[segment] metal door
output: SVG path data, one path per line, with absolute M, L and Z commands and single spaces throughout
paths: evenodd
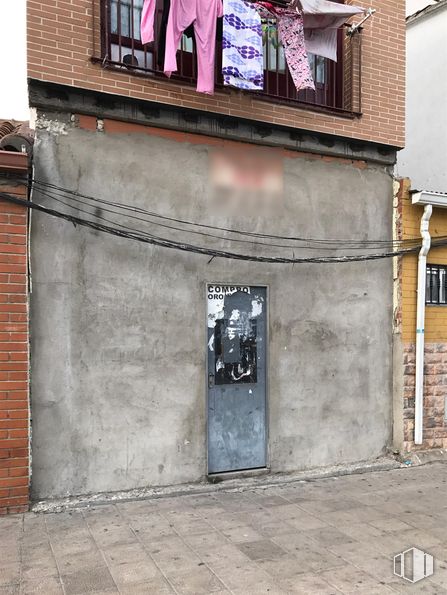
M 266 463 L 266 325 L 267 316 L 266 287 L 226 286 L 214 284 L 207 286 L 208 354 L 208 472 L 213 473 L 265 467 Z

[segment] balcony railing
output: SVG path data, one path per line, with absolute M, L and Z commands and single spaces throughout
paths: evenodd
M 275 102 L 294 104 L 303 107 L 333 111 L 347 115 L 359 115 L 361 111 L 361 34 L 347 37 L 345 29 L 340 29 L 338 35 L 338 63 L 309 53 L 309 59 L 315 82 L 316 91 L 306 90 L 297 92 L 287 67 L 283 49 L 275 32 L 275 26 L 270 25 L 270 30 L 264 37 L 264 91 L 254 93 L 258 98 Z M 95 32 L 95 38 L 100 39 L 100 57 L 98 51 L 94 51 L 95 61 L 101 61 L 104 67 L 124 69 L 138 75 L 149 76 L 184 84 L 196 85 L 197 65 L 194 35 L 183 34 L 177 56 L 178 70 L 169 80 L 163 75 L 163 65 L 159 53 L 158 40 L 162 18 L 163 0 L 157 0 L 155 19 L 155 42 L 143 46 L 140 35 L 140 23 L 143 0 L 92 0 Z M 218 90 L 224 88 L 221 72 L 221 36 L 218 32 L 216 43 L 215 83 Z

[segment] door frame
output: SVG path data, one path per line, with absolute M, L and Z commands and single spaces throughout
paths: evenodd
M 204 376 L 205 384 L 205 399 L 206 431 L 206 439 L 205 443 L 206 451 L 206 457 L 205 462 L 206 468 L 205 477 L 213 477 L 228 474 L 236 474 L 242 476 L 265 470 L 269 473 L 271 468 L 270 461 L 270 410 L 269 406 L 270 384 L 270 344 L 269 340 L 270 330 L 270 318 L 269 314 L 270 306 L 270 286 L 264 283 L 249 283 L 245 282 L 239 283 L 232 281 L 205 281 L 203 286 L 205 323 L 204 330 L 203 345 L 206 351 Z M 260 468 L 214 473 L 209 473 L 209 418 L 208 414 L 209 408 L 208 374 L 209 366 L 208 333 L 208 293 L 207 289 L 208 285 L 251 287 L 259 287 L 265 289 L 267 305 L 266 310 L 266 320 L 265 337 L 266 341 L 265 358 L 265 445 L 266 466 Z

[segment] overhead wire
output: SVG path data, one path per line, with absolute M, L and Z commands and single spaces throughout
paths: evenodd
M 95 203 L 111 206 L 128 211 L 144 214 L 150 217 L 170 221 L 188 226 L 196 227 L 251 237 L 307 243 L 310 244 L 338 246 L 341 245 L 345 248 L 370 246 L 374 247 L 397 246 L 407 246 L 414 245 L 420 242 L 420 238 L 413 238 L 405 240 L 366 240 L 328 239 L 310 238 L 291 236 L 284 236 L 272 234 L 266 234 L 204 224 L 162 215 L 142 208 L 117 202 L 109 201 L 64 188 L 50 183 L 39 180 L 33 180 L 33 184 L 38 187 L 52 189 L 71 198 L 74 197 L 89 200 Z M 162 225 L 155 222 L 149 221 L 155 225 Z M 227 240 L 230 238 L 220 238 Z
M 158 246 L 220 258 L 266 263 L 279 264 L 322 263 L 320 264 L 357 262 L 383 259 L 413 253 L 419 250 L 420 246 L 406 248 L 380 253 L 363 255 L 288 257 L 277 257 L 261 255 L 251 255 L 243 254 L 180 242 L 157 236 L 144 233 L 137 230 L 129 231 L 120 228 L 108 226 L 96 221 L 87 220 L 80 217 L 56 210 L 37 203 L 22 199 L 0 191 L 0 199 L 1 199 L 60 218 L 78 225 L 120 237 Z M 434 240 L 434 246 L 447 245 L 447 238 Z
M 270 248 L 270 247 L 292 249 L 295 247 L 289 244 L 282 244 L 259 242 L 253 239 L 230 238 L 223 236 L 196 230 L 186 230 L 180 227 L 165 224 L 155 223 L 161 227 L 185 233 L 190 233 L 223 241 L 242 243 Z M 50 191 L 41 189 L 39 191 L 41 195 L 52 199 L 69 208 L 100 219 L 108 223 L 116 224 L 125 229 L 133 231 L 133 228 L 105 217 L 97 213 L 91 213 L 81 208 L 76 204 L 71 204 L 62 200 L 61 196 L 69 200 L 64 193 L 54 190 Z M 328 251 L 341 250 L 358 250 L 360 247 L 348 246 L 338 247 L 302 245 L 299 249 L 312 250 Z M 101 205 L 101 210 L 115 215 L 122 216 L 136 220 L 141 222 L 152 223 L 150 220 L 133 215 L 128 214 L 124 215 L 118 211 L 113 210 Z M 73 197 L 70 199 L 91 209 L 97 209 L 99 208 L 79 198 Z M 374 246 L 368 245 L 363 248 L 370 250 L 383 246 Z

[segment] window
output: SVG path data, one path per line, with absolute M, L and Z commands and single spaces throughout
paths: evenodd
M 297 92 L 289 72 L 282 47 L 278 38 L 275 23 L 267 25 L 264 37 L 264 90 L 257 92 L 257 96 L 261 99 L 277 102 L 298 103 L 303 106 L 308 105 L 317 106 L 351 114 L 360 114 L 360 55 L 361 35 L 347 37 L 343 28 L 338 31 L 338 53 L 339 59 L 337 63 L 330 60 L 309 54 L 309 60 L 315 83 L 315 91 L 307 89 Z M 140 28 L 141 15 L 144 0 L 101 0 L 102 10 L 102 55 L 100 59 L 101 64 L 148 76 L 164 78 L 162 64 L 163 60 L 159 53 L 159 39 L 163 8 L 163 0 L 157 0 L 155 19 L 155 42 L 145 46 L 141 43 Z M 171 81 L 194 85 L 197 75 L 195 37 L 183 35 L 178 54 L 178 71 L 172 76 Z M 217 45 L 215 78 L 216 88 L 222 87 L 223 83 L 221 72 L 221 35 L 218 34 Z
M 427 277 L 426 282 L 426 304 L 439 305 L 447 305 L 446 299 L 447 291 L 447 266 L 428 264 L 426 272 Z

